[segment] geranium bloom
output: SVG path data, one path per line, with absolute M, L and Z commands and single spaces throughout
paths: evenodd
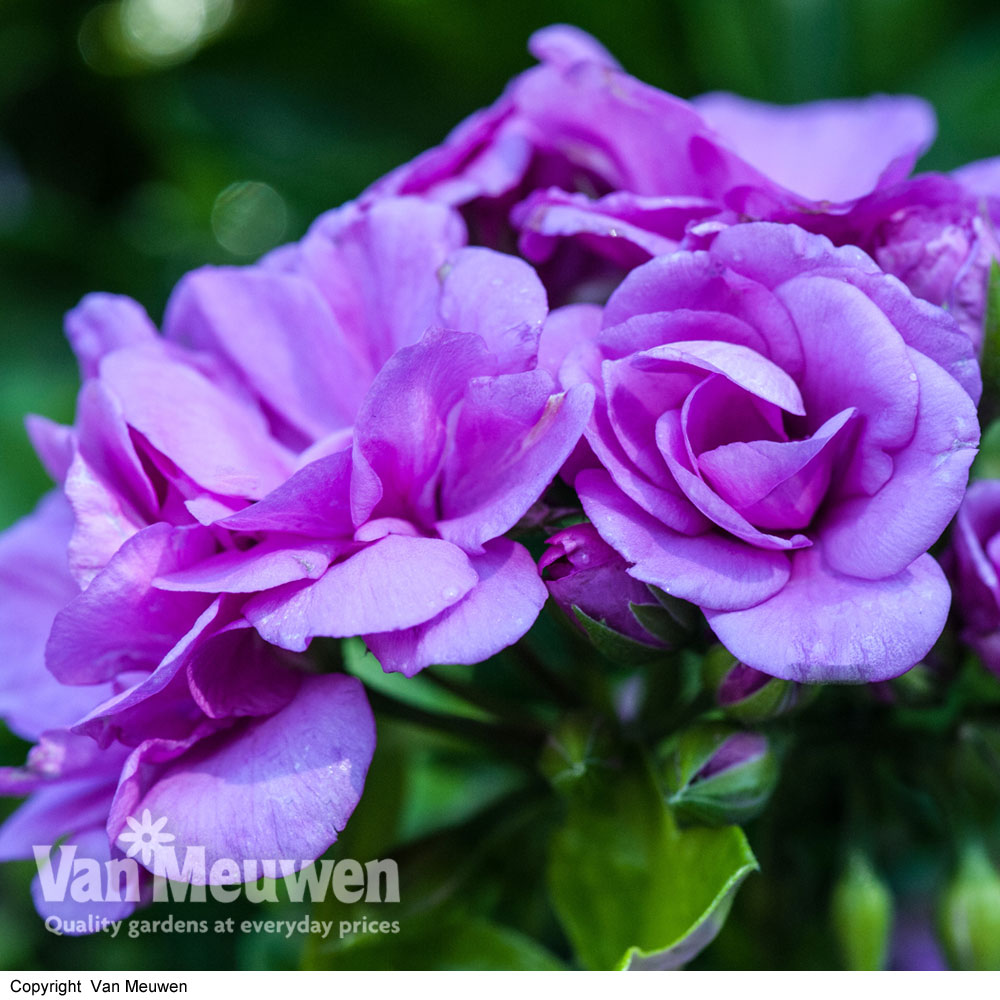
M 548 287 L 560 300 L 601 300 L 631 267 L 680 247 L 698 249 L 701 237 L 740 220 L 792 222 L 841 244 L 858 245 L 923 299 L 950 309 L 977 346 L 981 344 L 988 263 L 1000 254 L 994 229 L 1000 214 L 1000 180 L 994 160 L 967 166 L 950 177 L 930 174 L 908 179 L 915 162 L 935 137 L 934 111 L 918 97 L 884 96 L 776 107 L 725 93 L 707 94 L 687 102 L 630 78 L 596 41 L 576 29 L 558 25 L 536 33 L 529 46 L 542 64 L 514 79 L 497 103 L 459 126 L 442 144 L 374 184 L 372 193 L 416 193 L 462 207 L 479 240 L 489 245 L 511 245 L 516 236 L 521 253 L 539 267 Z
M 218 858 L 285 858 L 300 864 L 318 855 L 337 837 L 360 798 L 374 746 L 374 722 L 359 681 L 342 675 L 315 676 L 307 672 L 309 664 L 250 640 L 248 631 L 219 626 L 216 601 L 187 636 L 182 637 L 151 675 L 135 668 L 105 682 L 78 686 L 59 685 L 44 664 L 44 649 L 55 617 L 81 595 L 67 564 L 67 544 L 74 519 L 63 497 L 54 494 L 0 538 L 0 582 L 7 625 L 0 640 L 5 720 L 23 737 L 37 741 L 24 768 L 0 768 L 0 793 L 32 796 L 0 830 L 0 859 L 33 858 L 33 846 L 60 843 L 77 848 L 77 856 L 102 864 L 116 855 L 116 839 L 128 829 L 127 818 L 147 809 L 167 820 L 181 852 L 189 845 L 205 847 L 207 869 Z M 33 890 L 38 912 L 71 920 L 93 914 L 115 920 L 129 913 L 135 903 L 44 898 L 38 878 Z M 123 633 L 117 640 L 126 653 L 140 648 L 143 638 Z M 223 688 L 232 686 L 234 669 L 241 669 L 239 696 L 224 700 Z M 175 680 L 163 698 L 153 699 L 166 676 Z M 81 663 L 81 677 L 99 665 Z M 105 640 L 104 651 L 114 650 L 114 635 Z M 205 638 L 199 653 L 193 648 L 195 637 Z
M 707 220 L 770 219 L 844 214 L 862 197 L 902 181 L 936 134 L 933 110 L 920 98 L 883 96 L 778 108 L 726 94 L 710 94 L 688 102 L 630 77 L 594 39 L 575 28 L 556 26 L 537 31 L 528 45 L 541 64 L 515 78 L 497 102 L 460 125 L 444 142 L 372 186 L 370 196 L 412 193 L 462 207 L 477 239 L 488 245 L 511 245 L 515 234 L 526 257 L 539 264 L 550 288 L 561 296 L 588 297 L 591 282 L 609 270 L 613 273 L 676 248 L 691 226 Z
M 603 538 L 632 564 L 631 576 L 701 606 L 718 637 L 741 662 L 770 674 L 799 681 L 872 681 L 903 673 L 926 653 L 944 626 L 950 595 L 943 574 L 927 552 L 958 509 L 978 439 L 975 405 L 980 381 L 970 342 L 946 313 L 916 299 L 858 250 L 834 246 L 793 226 L 755 223 L 726 228 L 707 250 L 660 257 L 634 270 L 612 296 L 602 314 L 595 307 L 575 306 L 552 315 L 542 354 L 554 360 L 564 351 L 561 375 L 566 385 L 590 382 L 599 393 L 587 439 L 602 468 L 581 470 L 574 480 L 584 508 Z
M 537 499 L 576 444 L 592 405 L 589 386 L 561 393 L 549 373 L 534 369 L 537 340 L 546 312 L 545 292 L 527 263 L 488 250 L 465 248 L 463 222 L 445 207 L 399 198 L 361 210 L 351 205 L 320 220 L 301 244 L 281 250 L 256 267 L 204 269 L 184 279 L 169 302 L 162 338 L 136 303 L 114 296 L 90 296 L 68 317 L 67 330 L 85 377 L 73 429 L 35 420 L 33 438 L 73 508 L 67 562 L 53 602 L 45 595 L 47 669 L 74 693 L 66 724 L 105 750 L 128 747 L 105 822 L 111 842 L 127 848 L 129 815 L 167 816 L 178 846 L 204 845 L 208 858 L 314 858 L 334 840 L 358 801 L 375 742 L 372 716 L 358 681 L 340 674 L 317 675 L 302 654 L 313 636 L 364 636 L 386 669 L 411 673 L 433 662 L 477 662 L 513 642 L 529 628 L 547 595 L 528 551 L 503 537 Z M 23 589 L 22 570 L 13 564 L 4 579 L 7 590 Z M 86 711 L 75 693 L 92 687 Z

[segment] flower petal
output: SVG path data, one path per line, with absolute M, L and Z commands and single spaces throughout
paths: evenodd
M 223 496 L 234 495 L 257 500 L 286 479 L 292 470 L 290 457 L 271 436 L 263 416 L 247 403 L 227 393 L 192 368 L 152 352 L 134 348 L 115 352 L 101 362 L 101 379 L 120 401 L 126 422 L 205 489 Z
M 672 530 L 641 509 L 618 490 L 609 476 L 601 470 L 585 470 L 578 475 L 576 485 L 585 511 L 604 540 L 635 566 L 628 572 L 635 578 L 658 587 L 673 596 L 707 607 L 743 608 L 767 599 L 780 590 L 788 579 L 789 565 L 787 557 L 781 552 L 753 548 L 737 540 L 711 533 L 691 537 Z
M 207 884 L 213 863 L 220 859 L 289 859 L 297 869 L 317 857 L 334 842 L 359 801 L 375 743 L 374 721 L 360 682 L 343 674 L 306 677 L 293 701 L 269 718 L 242 722 L 157 765 L 157 757 L 170 757 L 153 744 L 138 748 L 114 803 L 109 831 L 116 839 L 125 827 L 125 817 L 147 808 L 154 817 L 167 817 L 165 829 L 176 836 L 172 846 L 181 865 L 188 847 L 205 848 L 205 872 L 194 872 L 193 884 Z M 149 866 L 155 875 L 167 875 L 165 851 L 156 851 Z
M 461 601 L 426 623 L 408 629 L 364 635 L 366 643 L 386 671 L 398 671 L 410 676 L 430 664 L 472 664 L 481 662 L 520 639 L 530 628 L 546 600 L 546 591 L 530 554 L 520 545 L 502 537 L 485 543 L 483 554 L 470 556 L 470 561 L 480 580 Z
M 879 95 L 859 100 L 829 100 L 790 106 L 769 105 L 726 93 L 712 93 L 700 96 L 692 102 L 705 119 L 739 155 L 773 181 L 801 196 L 818 201 L 840 202 L 858 198 L 881 186 L 903 180 L 936 134 L 935 114 L 928 103 L 916 97 Z
M 542 370 L 475 382 L 469 386 L 455 430 L 453 461 L 445 467 L 440 493 L 441 520 L 435 526 L 441 537 L 471 552 L 510 529 L 537 500 L 577 444 L 592 409 L 594 393 L 591 386 L 578 386 L 565 393 L 550 395 L 553 388 L 551 377 Z
M 388 535 L 333 566 L 316 582 L 290 584 L 249 600 L 242 612 L 266 640 L 293 651 L 303 651 L 313 636 L 343 637 L 410 627 L 429 620 L 461 599 L 479 580 L 465 553 L 445 540 Z
M 829 510 L 821 529 L 828 566 L 840 572 L 875 580 L 900 572 L 937 540 L 952 518 L 962 500 L 979 439 L 979 428 L 975 406 L 962 388 L 935 363 L 909 348 L 910 362 L 919 379 L 920 392 L 915 434 L 905 448 L 893 455 L 892 477 L 874 496 L 846 499 Z
M 164 324 L 166 338 L 228 358 L 243 380 L 266 403 L 308 438 L 318 437 L 338 427 L 350 426 L 373 374 L 370 365 L 352 348 L 315 285 L 300 276 L 270 271 L 262 267 L 202 268 L 183 278 L 169 301 Z
M 923 658 L 940 635 L 946 620 L 950 603 L 950 589 L 940 568 L 930 555 L 922 555 L 902 572 L 888 578 L 869 581 L 843 575 L 828 567 L 819 546 L 793 553 L 791 580 L 774 596 L 753 607 L 738 611 L 705 610 L 710 626 L 727 649 L 743 663 L 776 677 L 807 683 L 864 683 L 884 680 L 903 673 Z
M 46 663 L 57 679 L 68 684 L 93 684 L 108 680 L 124 670 L 154 667 L 188 629 L 209 602 L 203 594 L 174 594 L 152 588 L 152 581 L 158 576 L 200 560 L 214 550 L 214 543 L 206 528 L 176 529 L 162 523 L 150 526 L 131 538 L 91 583 L 56 615 L 46 650 Z

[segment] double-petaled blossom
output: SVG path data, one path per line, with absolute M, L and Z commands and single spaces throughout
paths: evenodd
M 936 129 L 933 109 L 916 97 L 887 95 L 786 106 L 767 105 L 727 93 L 712 93 L 685 101 L 631 78 L 596 41 L 578 30 L 559 25 L 536 33 L 529 46 L 542 64 L 515 78 L 495 105 L 471 117 L 437 147 L 378 181 L 370 193 L 415 193 L 462 208 L 478 240 L 488 245 L 517 246 L 537 267 L 558 300 L 600 300 L 631 267 L 679 248 L 696 249 L 723 226 L 746 220 L 793 223 L 843 245 L 859 245 L 919 297 L 950 309 L 978 347 L 981 343 L 988 264 L 1000 254 L 995 228 L 1000 220 L 1000 182 L 996 160 L 970 165 L 952 175 L 909 176 L 919 156 L 932 142 Z
M 894 677 L 922 659 L 943 628 L 951 596 L 942 572 L 928 552 L 960 505 L 979 434 L 975 406 L 981 385 L 970 342 L 946 312 L 920 301 L 857 249 L 837 247 L 794 226 L 753 223 L 726 228 L 707 250 L 657 258 L 631 272 L 603 309 L 574 305 L 554 313 L 543 337 L 542 356 L 558 366 L 564 385 L 593 384 L 599 397 L 586 436 L 598 468 L 578 460 L 574 482 L 585 511 L 603 538 L 629 562 L 632 577 L 701 606 L 720 641 L 746 666 L 789 680 L 859 682 Z
M 319 674 L 303 654 L 313 636 L 363 636 L 386 669 L 411 673 L 433 662 L 476 663 L 518 639 L 535 619 L 547 595 L 529 552 L 503 536 L 536 501 L 577 442 L 593 401 L 589 386 L 562 392 L 534 359 L 547 299 L 529 265 L 489 250 L 465 247 L 464 226 L 453 210 L 408 199 L 389 199 L 362 211 L 351 205 L 319 220 L 304 240 L 249 268 L 208 268 L 184 278 L 168 304 L 162 337 L 136 303 L 116 296 L 90 296 L 68 317 L 67 330 L 85 377 L 72 429 L 34 420 L 32 437 L 69 503 L 67 560 L 40 613 L 14 562 L 3 582 L 46 621 L 24 655 L 47 662 L 54 699 L 69 691 L 74 709 L 64 712 L 76 749 L 89 736 L 111 776 L 101 808 L 110 844 L 125 848 L 128 818 L 145 810 L 168 818 L 178 846 L 205 846 L 208 869 L 216 858 L 315 858 L 336 838 L 360 797 L 375 741 L 372 715 L 358 681 L 341 674 Z M 41 514 L 18 530 L 44 532 Z
M 442 144 L 393 172 L 370 188 L 370 197 L 409 192 L 463 208 L 476 239 L 488 245 L 512 245 L 516 238 L 523 254 L 539 266 L 551 290 L 561 298 L 593 298 L 630 267 L 689 242 L 690 230 L 748 219 L 805 220 L 848 213 L 861 198 L 903 181 L 935 135 L 934 111 L 919 98 L 885 96 L 784 107 L 761 104 L 728 94 L 708 94 L 688 102 L 630 77 L 594 39 L 575 28 L 554 26 L 535 33 L 529 47 L 541 64 L 514 79 L 496 103 L 462 123 Z

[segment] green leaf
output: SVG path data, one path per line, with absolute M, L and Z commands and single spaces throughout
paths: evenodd
M 418 917 L 379 920 L 373 917 L 385 931 L 374 934 L 359 926 L 360 933 L 338 944 L 327 957 L 325 968 L 339 970 L 391 970 L 550 971 L 566 969 L 564 965 L 543 946 L 524 934 L 481 917 L 461 913 L 452 908 L 439 907 Z
M 615 664 L 636 664 L 648 662 L 663 655 L 663 649 L 642 643 L 628 637 L 612 629 L 602 622 L 591 617 L 575 605 L 571 608 L 596 649 Z
M 458 696 L 437 686 L 427 678 L 419 674 L 409 678 L 399 673 L 388 673 L 383 670 L 379 662 L 366 648 L 361 639 L 352 638 L 343 640 L 342 651 L 345 670 L 362 681 L 366 687 L 412 706 L 430 711 L 483 721 L 492 718 L 489 714 Z M 470 673 L 469 668 L 459 668 Z
M 667 609 L 658 604 L 637 604 L 629 601 L 630 611 L 642 627 L 654 637 L 672 646 L 681 645 L 688 637 L 688 632 Z
M 759 867 L 742 831 L 738 827 L 678 829 L 653 777 L 645 763 L 632 760 L 595 789 L 592 785 L 581 786 L 569 799 L 566 823 L 553 837 L 548 874 L 551 896 L 558 916 L 583 966 L 595 969 L 621 969 L 628 966 L 673 967 L 683 963 L 714 936 L 741 881 Z
M 981 416 L 994 417 L 1000 400 L 1000 264 L 994 259 L 991 263 L 987 289 L 984 328 L 984 339 L 981 360 L 981 367 L 983 382 L 983 403 L 981 407 Z M 977 474 L 982 476 L 986 474 L 977 469 Z

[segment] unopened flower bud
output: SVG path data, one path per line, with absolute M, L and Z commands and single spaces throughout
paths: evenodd
M 582 787 L 603 771 L 611 754 L 608 736 L 601 726 L 600 721 L 591 717 L 573 715 L 564 719 L 550 736 L 539 759 L 539 769 L 555 788 L 562 790 Z
M 853 971 L 871 971 L 884 969 L 887 961 L 893 915 L 893 902 L 890 890 L 874 869 L 868 857 L 860 851 L 853 851 L 834 889 L 831 902 L 833 927 L 845 969 Z
M 956 874 L 942 896 L 940 912 L 940 925 L 943 942 L 952 966 L 959 970 L 1000 971 L 1000 877 L 981 844 L 970 844 L 963 850 Z
M 767 738 L 761 734 L 739 730 L 722 724 L 705 724 L 692 727 L 679 735 L 667 756 L 664 771 L 669 803 L 680 820 L 687 823 L 720 826 L 747 822 L 761 812 L 773 790 L 778 776 L 777 760 Z
M 730 718 L 744 723 L 755 724 L 787 713 L 801 703 L 808 688 L 791 681 L 776 678 L 741 663 L 721 645 L 716 645 L 706 655 L 703 662 L 703 677 L 707 688 L 714 696 L 717 706 Z
M 681 635 L 680 628 L 665 608 L 657 602 L 647 587 L 627 574 L 628 563 L 603 541 L 591 524 L 583 523 L 566 528 L 547 540 L 548 549 L 539 562 L 550 593 L 555 601 L 586 634 L 602 653 L 617 661 L 637 661 L 651 658 L 674 643 Z

